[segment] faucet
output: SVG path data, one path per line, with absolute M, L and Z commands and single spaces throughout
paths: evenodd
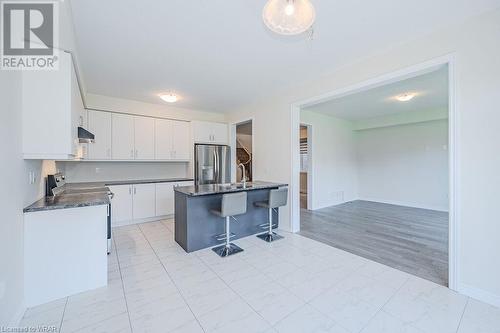
M 241 167 L 242 169 L 242 177 L 241 181 L 243 185 L 243 187 L 246 187 L 246 172 L 245 167 L 243 163 L 239 163 L 241 164 L 238 164 L 238 168 Z

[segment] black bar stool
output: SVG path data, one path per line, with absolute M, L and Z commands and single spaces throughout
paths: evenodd
M 218 216 L 225 218 L 225 233 L 217 237 L 217 240 L 225 240 L 225 244 L 211 249 L 222 257 L 226 257 L 243 251 L 244 250 L 232 243 L 230 243 L 230 239 L 236 235 L 230 233 L 230 218 L 236 219 L 234 216 L 245 214 L 247 210 L 247 192 L 239 192 L 232 194 L 224 194 L 222 197 L 221 210 L 211 210 L 212 213 Z
M 288 188 L 282 188 L 278 189 L 270 190 L 268 201 L 255 202 L 255 206 L 259 207 L 268 208 L 269 212 L 269 223 L 261 225 L 265 227 L 268 231 L 265 233 L 256 236 L 268 242 L 272 242 L 276 240 L 282 239 L 284 237 L 277 234 L 272 231 L 273 227 L 278 227 L 277 223 L 273 224 L 272 212 L 273 210 L 277 211 L 277 208 L 287 205 L 288 192 Z

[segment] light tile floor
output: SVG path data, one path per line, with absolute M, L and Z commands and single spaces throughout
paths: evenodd
M 364 332 L 420 332 L 439 333 L 500 332 L 500 309 L 476 301 L 433 283 L 298 235 L 283 233 L 286 238 L 270 245 L 253 236 L 236 241 L 245 251 L 230 258 L 220 258 L 209 249 L 187 254 L 173 240 L 173 220 L 166 220 L 151 223 L 115 228 L 113 232 L 116 251 L 109 256 L 109 283 L 106 287 L 72 296 L 29 309 L 22 320 L 22 326 L 54 325 L 62 332 L 210 332 Z

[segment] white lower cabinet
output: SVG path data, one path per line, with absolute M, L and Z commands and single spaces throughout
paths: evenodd
M 189 186 L 194 184 L 193 181 L 184 181 L 182 182 L 170 182 L 146 184 L 118 185 L 108 187 L 114 193 L 114 197 L 112 201 L 112 218 L 113 226 L 116 226 L 135 223 L 134 220 L 139 221 L 156 217 L 168 216 L 174 214 L 174 186 Z
M 144 219 L 154 217 L 156 216 L 155 205 L 156 207 L 155 199 L 156 195 L 155 184 L 143 184 L 133 185 L 133 215 L 134 219 Z
M 112 221 L 114 225 L 120 225 L 124 224 L 129 221 L 133 220 L 133 191 L 132 185 L 118 185 L 116 186 L 109 186 L 110 189 L 114 196 L 112 200 Z
M 173 190 L 175 183 L 170 182 L 168 183 L 156 183 L 156 215 L 161 216 L 170 215 L 174 213 L 174 190 Z

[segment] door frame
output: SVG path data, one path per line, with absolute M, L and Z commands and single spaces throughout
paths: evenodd
M 300 132 L 300 126 L 305 126 L 307 131 L 308 158 L 307 173 L 307 209 L 312 211 L 313 207 L 313 193 L 314 195 L 313 186 L 313 178 L 312 171 L 315 169 L 312 167 L 313 161 L 313 144 L 312 146 L 313 138 L 312 139 L 313 126 L 306 122 L 301 121 L 299 127 Z M 300 199 L 300 178 L 299 180 L 299 201 Z M 300 208 L 300 201 L 299 203 L 299 210 Z M 300 229 L 300 223 L 299 226 Z
M 234 183 L 236 182 L 236 145 L 237 147 L 236 138 L 236 127 L 241 124 L 251 122 L 252 124 L 252 147 L 251 151 L 252 157 L 252 176 L 256 175 L 255 174 L 255 168 L 256 166 L 253 159 L 254 157 L 254 152 L 256 151 L 255 146 L 255 137 L 254 133 L 255 123 L 255 117 L 246 117 L 230 123 L 230 139 L 231 161 L 231 182 Z
M 459 170 L 459 159 L 458 138 L 459 134 L 458 121 L 458 115 L 456 105 L 456 61 L 454 52 L 450 54 L 411 66 L 342 88 L 333 90 L 326 93 L 308 98 L 291 104 L 291 182 L 290 186 L 291 196 L 290 212 L 292 232 L 300 232 L 300 144 L 299 139 L 300 123 L 300 112 L 302 108 L 345 96 L 431 72 L 443 66 L 448 66 L 449 122 L 449 132 L 448 136 L 449 148 L 449 189 L 449 235 L 448 239 L 449 247 L 449 280 L 449 288 L 457 291 L 459 278 L 458 258 L 460 254 L 458 250 L 458 238 L 460 227 L 460 218 L 458 206 L 460 195 L 458 184 Z

